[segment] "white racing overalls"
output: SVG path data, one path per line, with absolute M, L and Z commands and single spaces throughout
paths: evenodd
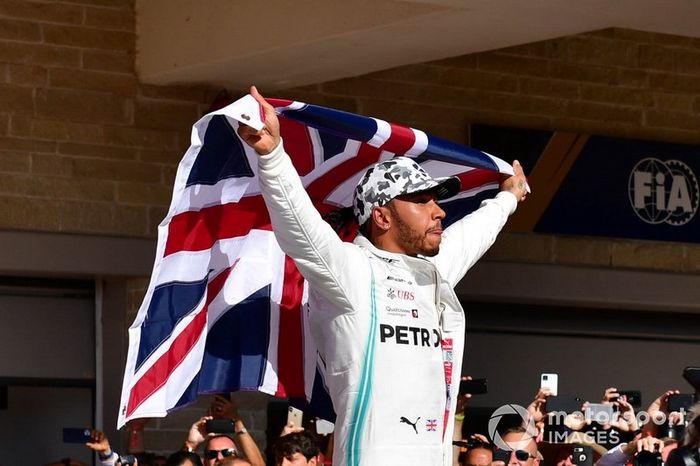
M 376 249 L 366 238 L 359 236 L 353 243 L 343 242 L 313 206 L 282 144 L 272 152 L 259 158 L 259 179 L 276 237 L 283 251 L 292 258 L 309 284 L 308 323 L 325 367 L 325 380 L 337 414 L 333 466 L 451 465 L 453 428 L 465 335 L 465 316 L 453 288 L 466 272 L 489 248 L 517 204 L 514 194 L 502 191 L 493 199 L 484 201 L 478 210 L 455 223 L 444 231 L 439 255 L 431 258 L 412 257 Z

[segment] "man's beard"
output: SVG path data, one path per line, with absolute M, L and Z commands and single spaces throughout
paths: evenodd
M 435 248 L 425 249 L 424 242 L 428 232 L 421 233 L 410 228 L 396 213 L 394 216 L 394 227 L 396 227 L 398 231 L 398 238 L 401 243 L 401 245 L 408 255 L 414 255 L 419 254 L 428 257 L 432 257 L 438 254 L 439 250 L 439 243 Z

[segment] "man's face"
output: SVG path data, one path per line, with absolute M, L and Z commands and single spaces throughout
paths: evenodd
M 206 447 L 204 463 L 205 466 L 213 466 L 219 461 L 223 459 L 224 457 L 221 452 L 221 450 L 227 450 L 225 449 L 236 448 L 232 440 L 226 437 L 218 437 L 209 441 Z M 217 453 L 215 458 L 208 458 L 206 455 L 206 451 L 216 451 Z
M 289 458 L 283 458 L 281 462 L 277 466 L 316 466 L 317 462 L 316 463 L 316 458 L 312 458 L 307 461 L 303 454 L 296 452 Z
M 525 433 L 509 433 L 504 436 L 503 439 L 512 449 L 509 461 L 507 466 L 538 466 L 539 464 L 537 444 L 534 439 L 529 436 Z M 518 455 L 524 456 L 527 452 L 527 458 L 519 458 Z M 518 450 L 526 453 L 517 453 Z
M 441 221 L 445 218 L 445 213 L 436 202 L 438 198 L 430 191 L 418 193 L 403 195 L 393 199 L 387 207 L 391 214 L 392 221 L 391 228 L 395 242 L 404 254 L 414 256 L 419 254 L 425 256 L 435 256 L 439 251 L 443 231 Z
M 463 466 L 491 466 L 493 456 L 491 450 L 483 448 L 473 448 L 467 452 L 464 458 Z

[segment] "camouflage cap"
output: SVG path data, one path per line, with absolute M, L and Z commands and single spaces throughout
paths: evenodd
M 437 188 L 436 193 L 439 200 L 450 198 L 459 192 L 461 184 L 457 177 L 432 178 L 423 168 L 410 157 L 398 156 L 391 159 L 377 164 L 367 170 L 355 188 L 353 203 L 353 210 L 359 224 L 363 225 L 370 217 L 372 208 L 385 205 L 397 196 L 419 192 Z

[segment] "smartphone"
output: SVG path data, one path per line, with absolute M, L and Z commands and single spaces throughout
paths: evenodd
M 460 381 L 459 395 L 468 394 L 484 394 L 488 393 L 487 386 L 487 378 L 479 378 L 481 379 L 465 380 Z
M 620 396 L 625 396 L 628 403 L 635 408 L 640 408 L 642 405 L 641 391 L 635 390 L 628 390 L 622 391 L 622 390 L 618 392 Z
M 577 466 L 593 466 L 593 452 L 591 446 L 574 446 L 572 456 L 572 463 Z
M 86 428 L 63 428 L 63 443 L 88 443 L 91 439 L 91 430 Z
M 668 397 L 668 402 L 667 404 L 669 412 L 680 411 L 682 410 L 687 411 L 694 403 L 694 394 L 673 394 Z
M 614 419 L 614 406 L 610 404 L 596 403 L 589 403 L 589 404 L 585 412 L 585 417 L 587 421 L 593 421 L 598 423 L 602 425 L 611 423 Z
M 212 419 L 206 421 L 206 433 L 234 433 L 234 421 L 231 419 Z
M 288 411 L 287 424 L 292 424 L 297 427 L 301 427 L 303 419 L 303 412 L 299 409 L 289 405 Z
M 542 373 L 541 376 L 540 388 L 548 388 L 550 391 L 552 396 L 558 396 L 558 374 L 552 373 Z
M 320 435 L 326 435 L 330 434 L 334 432 L 334 424 L 326 420 L 322 419 L 317 419 L 315 423 L 316 427 L 316 433 Z
M 580 397 L 568 395 L 560 395 L 558 396 L 551 396 L 547 398 L 545 409 L 547 413 L 554 412 L 562 412 L 569 414 L 580 411 L 583 403 L 582 399 Z

